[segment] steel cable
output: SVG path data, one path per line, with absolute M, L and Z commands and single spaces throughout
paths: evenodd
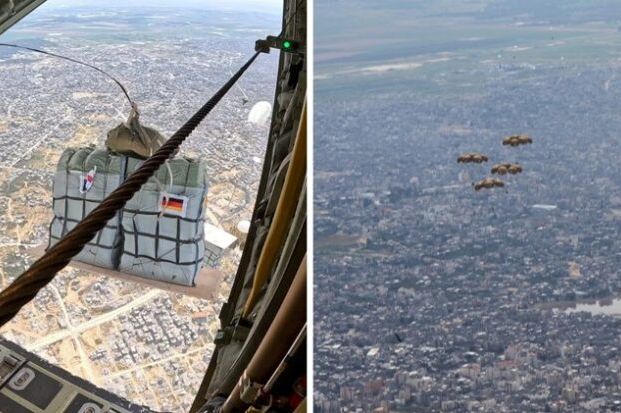
M 165 162 L 171 157 L 184 141 L 226 94 L 255 60 L 260 53 L 256 52 L 199 110 L 150 157 L 115 190 L 108 196 L 86 217 L 57 243 L 49 249 L 23 273 L 18 277 L 4 290 L 0 294 L 0 328 L 16 315 L 21 308 L 32 300 L 42 288 L 52 281 L 56 274 L 68 264 L 72 258 L 80 252 L 83 248 L 132 197 Z

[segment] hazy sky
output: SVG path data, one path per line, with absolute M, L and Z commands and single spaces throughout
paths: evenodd
M 281 13 L 283 4 L 283 0 L 49 0 L 45 3 L 47 7 L 58 7 L 95 6 L 117 7 L 138 6 L 156 6 L 204 8 L 208 9 L 258 11 L 269 13 Z

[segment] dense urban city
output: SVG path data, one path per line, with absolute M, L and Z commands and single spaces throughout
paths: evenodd
M 187 412 L 210 361 L 214 336 L 219 327 L 218 313 L 229 292 L 243 245 L 242 240 L 224 254 L 218 265 L 224 276 L 208 299 L 153 288 L 69 266 L 0 332 L 3 336 L 76 375 L 136 403 L 161 411 Z M 41 48 L 94 64 L 120 78 L 139 107 L 143 124 L 157 128 L 167 137 L 183 124 L 230 76 L 254 51 L 255 39 L 274 33 L 281 23 L 278 15 L 178 8 L 111 9 L 104 6 L 67 9 L 53 7 L 52 0 L 2 36 L 1 40 Z M 2 143 L 0 157 L 0 288 L 4 288 L 36 258 L 47 244 L 48 229 L 52 216 L 52 180 L 58 159 L 65 148 L 92 145 L 103 148 L 106 132 L 128 118 L 130 108 L 121 91 L 109 79 L 90 69 L 20 50 L 0 47 L 0 114 L 0 139 Z M 273 100 L 277 55 L 263 55 L 184 145 L 179 155 L 205 159 L 210 180 L 205 219 L 211 224 L 233 234 L 239 222 L 251 218 L 270 122 L 249 123 L 248 114 L 255 103 Z
M 338 74 L 355 70 L 318 62 L 316 88 L 315 177 L 315 407 L 317 412 L 621 412 L 621 310 L 620 241 L 621 195 L 619 158 L 621 154 L 621 64 L 618 44 L 621 38 L 615 26 L 588 26 L 593 44 L 587 55 L 606 46 L 608 51 L 593 59 L 554 50 L 573 40 L 563 38 L 564 32 L 581 28 L 512 22 L 506 24 L 507 36 L 528 37 L 519 30 L 546 31 L 545 36 L 509 46 L 483 41 L 471 50 L 427 51 L 411 63 L 379 66 L 358 62 L 355 75 L 340 78 Z M 503 162 L 519 162 L 524 172 L 502 177 L 506 187 L 474 191 L 473 183 L 490 175 L 491 166 Z M 502 146 L 504 136 L 528 133 L 534 144 L 516 147 Z M 489 162 L 478 164 L 456 163 L 459 156 L 472 151 L 488 155 Z

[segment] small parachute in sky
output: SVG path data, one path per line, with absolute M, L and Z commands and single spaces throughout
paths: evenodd
M 471 182 L 472 180 L 470 173 L 468 171 L 462 170 L 464 171 L 460 171 L 458 175 L 458 181 L 462 183 L 464 183 Z
M 485 189 L 489 189 L 497 187 L 504 187 L 505 185 L 503 181 L 499 179 L 490 177 L 488 177 L 474 184 L 474 188 L 477 192 L 478 191 L 485 188 Z
M 504 138 L 502 143 L 506 146 L 508 145 L 514 147 L 527 144 L 532 144 L 533 142 L 532 138 L 531 138 L 527 135 L 512 135 Z
M 508 173 L 511 174 L 517 174 L 522 172 L 523 170 L 521 166 L 522 165 L 516 164 L 508 163 L 505 163 L 501 164 L 497 164 L 492 167 L 491 172 L 493 174 L 495 174 L 504 175 Z
M 272 107 L 270 103 L 266 101 L 260 101 L 253 106 L 249 113 L 248 118 L 248 122 L 260 126 L 265 126 L 268 122 L 272 111 Z
M 482 154 L 478 153 L 466 153 L 458 157 L 457 162 L 460 163 L 481 163 L 486 162 L 488 161 L 488 157 Z

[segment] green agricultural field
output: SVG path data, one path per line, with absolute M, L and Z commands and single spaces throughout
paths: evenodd
M 562 25 L 522 24 L 519 20 L 510 23 L 493 20 L 472 19 L 460 16 L 440 21 L 425 19 L 420 24 L 412 23 L 409 30 L 399 29 L 400 37 L 379 36 L 370 44 L 363 48 L 360 40 L 335 38 L 334 42 L 317 50 L 316 87 L 318 91 L 345 93 L 349 91 L 355 94 L 361 84 L 365 84 L 365 93 L 406 89 L 420 94 L 437 93 L 463 94 L 481 87 L 485 82 L 490 70 L 501 70 L 528 73 L 528 68 L 604 65 L 614 62 L 621 57 L 621 33 L 615 24 L 602 22 L 579 23 L 568 26 Z

